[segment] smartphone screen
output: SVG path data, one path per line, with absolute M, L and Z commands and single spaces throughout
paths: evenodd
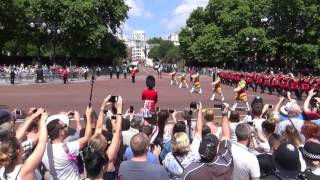
M 134 109 L 133 105 L 132 107 L 131 105 L 130 108 L 129 112 L 132 113 L 133 113 Z

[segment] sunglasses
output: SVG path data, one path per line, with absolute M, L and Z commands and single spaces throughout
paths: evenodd
M 68 127 L 67 124 L 63 124 L 65 125 L 60 128 L 63 129 L 64 129 Z

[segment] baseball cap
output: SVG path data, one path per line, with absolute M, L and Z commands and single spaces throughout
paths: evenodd
M 70 121 L 68 116 L 63 114 L 55 114 L 57 115 L 53 115 L 49 117 L 48 118 L 46 122 L 46 126 L 47 125 L 51 122 L 55 120 L 59 120 L 61 121 L 68 126 L 69 126 L 69 121 Z
M 299 158 L 299 152 L 298 148 L 294 145 L 289 143 L 282 143 L 278 148 L 273 154 L 273 160 L 276 167 L 282 177 L 293 178 L 297 176 L 301 170 L 301 166 Z
M 211 161 L 212 161 L 217 153 L 217 151 L 216 147 L 218 146 L 219 142 L 218 137 L 213 134 L 207 134 L 202 140 L 199 147 L 199 153 L 202 159 L 203 159 L 210 162 Z
M 302 148 L 302 153 L 305 158 L 313 160 L 320 160 L 320 144 L 312 142 L 309 142 L 305 143 L 303 150 Z

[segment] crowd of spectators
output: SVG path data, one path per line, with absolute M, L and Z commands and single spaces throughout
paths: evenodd
M 90 72 L 90 68 L 86 66 L 78 66 L 74 65 L 65 67 L 60 65 L 55 64 L 51 65 L 50 66 L 45 64 L 43 65 L 37 65 L 39 64 L 33 65 L 26 65 L 22 63 L 23 64 L 17 65 L 5 65 L 5 64 L 0 66 L 0 75 L 3 77 L 9 77 L 11 72 L 13 71 L 14 72 L 16 77 L 28 79 L 29 77 L 33 77 L 37 75 L 37 71 L 41 70 L 44 75 L 62 75 L 64 70 L 67 70 L 69 74 L 77 74 L 77 76 L 85 78 L 84 77 Z
M 170 179 L 197 180 L 230 179 L 234 180 L 261 179 L 307 179 L 313 180 L 320 179 L 320 135 L 319 131 L 320 117 L 320 97 L 311 89 L 302 107 L 287 92 L 287 97 L 279 97 L 275 105 L 266 104 L 260 96 L 255 97 L 251 104 L 251 109 L 243 118 L 242 113 L 231 108 L 225 102 L 217 112 L 211 107 L 204 108 L 201 102 L 193 102 L 181 111 L 166 109 L 156 108 L 157 98 L 152 104 L 150 96 L 155 97 L 157 93 L 154 89 L 154 78 L 150 75 L 146 80 L 148 88 L 143 92 L 142 99 L 149 101 L 138 113 L 134 113 L 133 109 L 123 110 L 123 104 L 127 102 L 120 96 L 114 96 L 108 95 L 102 102 L 98 114 L 89 106 L 84 113 L 84 122 L 80 121 L 82 113 L 75 111 L 67 111 L 49 116 L 44 108 L 30 108 L 22 124 L 15 124 L 16 114 L 0 110 L 0 179 L 58 179 L 65 180 L 82 179 L 135 180 L 163 180 Z M 216 113 L 222 116 L 217 117 Z

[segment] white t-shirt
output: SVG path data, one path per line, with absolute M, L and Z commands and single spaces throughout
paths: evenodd
M 67 180 L 72 179 L 77 180 L 75 179 L 80 179 L 80 177 L 77 165 L 72 161 L 68 159 L 67 155 L 63 147 L 63 143 L 58 143 L 56 144 L 47 144 L 47 146 L 44 155 L 42 159 L 42 162 L 46 168 L 49 171 L 53 178 L 51 179 L 60 179 Z M 73 141 L 71 142 L 67 142 L 66 144 L 69 150 L 69 154 L 74 156 L 78 156 L 79 154 L 79 150 L 80 146 L 79 141 Z
M 12 172 L 8 173 L 5 173 L 5 168 L 3 167 L 1 167 L 0 172 L 0 179 L 3 180 L 21 180 L 20 175 L 19 175 L 22 165 L 17 165 Z
M 234 166 L 232 177 L 231 179 L 234 180 L 244 180 L 251 179 L 251 177 L 260 177 L 260 169 L 258 161 L 256 156 L 253 154 L 249 152 L 247 147 L 237 142 L 232 142 L 232 144 L 231 149 L 233 158 Z

